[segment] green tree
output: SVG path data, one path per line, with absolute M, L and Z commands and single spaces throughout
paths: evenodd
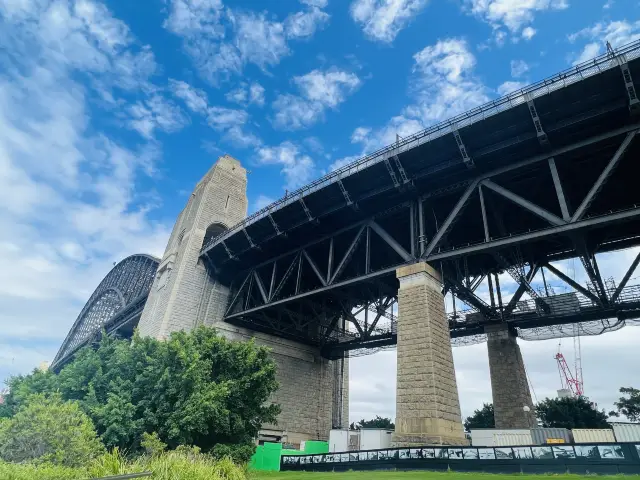
M 469 432 L 470 429 L 487 428 L 495 428 L 494 408 L 492 404 L 485 403 L 481 409 L 476 409 L 471 416 L 467 417 L 464 423 L 465 431 Z
M 119 340 L 104 336 L 97 348 L 85 348 L 57 375 L 53 375 L 47 386 L 48 391 L 59 391 L 65 400 L 77 400 L 93 421 L 105 445 L 131 451 L 140 451 L 143 432 L 154 433 L 171 449 L 181 445 L 196 445 L 207 453 L 217 444 L 249 444 L 264 423 L 275 423 L 280 407 L 266 402 L 277 388 L 276 367 L 266 348 L 257 346 L 252 342 L 233 342 L 219 336 L 210 328 L 201 327 L 189 333 L 176 332 L 166 342 L 135 335 L 133 341 Z M 14 387 L 19 391 L 28 390 L 34 383 L 29 375 L 11 381 L 12 396 Z M 19 405 L 23 396 L 12 398 L 12 405 Z
M 17 412 L 20 405 L 24 404 L 27 398 L 34 394 L 49 392 L 53 391 L 53 383 L 55 375 L 48 370 L 44 371 L 35 368 L 32 373 L 28 375 L 21 375 L 12 377 L 6 382 L 10 392 L 5 396 L 3 404 L 0 407 L 0 418 L 7 418 L 12 416 Z
M 104 448 L 89 417 L 81 410 L 77 402 L 64 402 L 59 394 L 49 395 L 37 394 L 28 398 L 13 416 L 0 422 L 0 458 L 9 462 L 47 462 L 72 467 L 83 465 L 104 452 Z
M 630 387 L 623 387 L 618 390 L 623 396 L 620 397 L 618 401 L 614 403 L 617 411 L 608 412 L 610 416 L 619 417 L 622 415 L 633 422 L 640 422 L 640 390 Z
M 395 425 L 390 418 L 385 417 L 381 417 L 377 415 L 374 419 L 368 420 L 363 419 L 358 422 L 354 424 L 353 421 L 350 425 L 350 430 L 358 430 L 364 428 L 371 428 L 388 429 L 392 430 L 395 429 Z
M 569 429 L 578 428 L 609 428 L 610 426 L 607 421 L 607 416 L 604 410 L 600 411 L 595 408 L 593 404 L 583 397 L 569 397 L 561 398 L 547 399 L 536 406 L 536 413 L 541 422 L 543 427 L 556 428 L 565 428 Z

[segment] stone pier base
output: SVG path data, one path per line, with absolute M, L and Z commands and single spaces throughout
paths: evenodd
M 396 427 L 392 442 L 396 446 L 404 446 L 438 444 L 460 445 L 467 444 L 463 431 L 449 332 L 441 286 L 440 274 L 425 262 L 397 269 L 397 276 L 400 282 L 398 298 L 397 383 L 396 404 Z
M 495 415 L 496 428 L 502 429 L 515 428 L 531 428 L 536 426 L 534 410 L 521 352 L 514 333 L 510 331 L 506 325 L 487 326 L 489 365 Z M 529 406 L 530 412 L 524 412 L 524 406 Z

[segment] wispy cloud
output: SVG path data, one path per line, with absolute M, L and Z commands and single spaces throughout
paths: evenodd
M 514 81 L 504 81 L 497 89 L 497 91 L 500 96 L 503 96 L 523 88 L 528 84 L 526 82 Z
M 265 71 L 278 64 L 283 57 L 290 55 L 291 51 L 289 44 L 290 40 L 309 38 L 318 30 L 324 28 L 328 23 L 329 15 L 320 9 L 326 2 L 307 2 L 308 9 L 291 14 L 282 21 L 275 20 L 266 12 L 259 12 L 229 8 L 224 8 L 221 0 L 170 0 L 170 13 L 164 24 L 165 28 L 184 39 L 184 50 L 191 58 L 203 77 L 211 83 L 216 83 L 222 78 L 241 73 L 246 64 L 253 64 Z
M 521 77 L 529 71 L 531 67 L 528 63 L 523 60 L 511 60 L 511 73 L 512 77 L 517 78 Z
M 355 22 L 362 26 L 364 34 L 373 40 L 387 43 L 391 43 L 402 29 L 406 27 L 410 21 L 422 11 L 427 6 L 428 0 L 354 0 L 350 7 L 350 12 L 352 17 Z
M 184 101 L 188 108 L 193 112 L 205 118 L 207 124 L 215 130 L 223 133 L 223 139 L 238 147 L 253 147 L 261 144 L 260 138 L 255 134 L 246 129 L 249 119 L 249 114 L 244 110 L 209 105 L 209 101 L 206 93 L 202 90 L 198 89 L 183 81 L 170 80 L 170 87 L 174 95 Z
M 294 77 L 293 82 L 298 88 L 300 95 L 287 94 L 279 95 L 272 105 L 275 111 L 273 123 L 276 128 L 295 130 L 309 127 L 323 118 L 326 109 L 335 109 L 341 103 L 345 101 L 347 96 L 356 91 L 361 86 L 361 81 L 356 74 L 335 69 L 326 71 L 314 70 L 303 76 Z
M 260 107 L 264 106 L 265 100 L 265 89 L 258 83 L 255 82 L 250 84 L 242 83 L 236 88 L 226 93 L 225 97 L 228 101 L 240 104 L 241 105 L 246 106 L 254 104 Z
M 299 146 L 289 141 L 286 141 L 277 146 L 269 147 L 267 146 L 257 149 L 257 159 L 259 164 L 266 165 L 277 165 L 281 166 L 281 172 L 284 176 L 286 180 L 286 187 L 289 191 L 295 189 L 309 182 L 316 174 L 315 161 L 308 155 L 303 153 Z
M 104 132 L 94 120 L 97 115 L 116 125 L 139 107 L 151 112 L 153 127 L 139 129 L 149 135 L 157 128 L 171 130 L 173 118 L 157 88 L 151 84 L 150 76 L 155 70 L 155 60 L 149 47 L 138 47 L 127 26 L 116 18 L 102 5 L 86 0 L 71 2 L 0 2 L 0 36 L 4 47 L 12 50 L 12 56 L 2 56 L 3 67 L 0 77 L 0 202 L 0 260 L 5 267 L 0 271 L 2 324 L 7 325 L 0 340 L 0 350 L 40 359 L 53 353 L 84 302 L 115 261 L 136 252 L 161 253 L 168 235 L 167 225 L 151 220 L 150 214 L 157 202 L 152 193 L 140 188 L 139 181 L 153 172 L 162 152 L 156 140 L 124 146 L 117 131 Z M 7 357 L 0 354 L 0 377 L 11 371 Z M 108 111 L 95 111 L 107 99 L 111 100 Z M 33 338 L 40 339 L 28 347 L 23 344 Z
M 607 41 L 615 48 L 634 41 L 640 39 L 640 21 L 633 22 L 623 21 L 598 22 L 591 26 L 569 35 L 568 39 L 570 43 L 587 42 L 583 47 L 580 53 L 575 53 L 570 56 L 571 61 L 574 65 L 590 59 L 604 52 Z
M 410 87 L 414 102 L 404 108 L 400 114 L 390 119 L 385 126 L 368 135 L 352 135 L 363 144 L 365 153 L 395 142 L 397 136 L 404 137 L 412 134 L 430 125 L 464 112 L 489 100 L 488 89 L 474 75 L 476 60 L 464 39 L 457 38 L 441 39 L 434 44 L 426 47 L 414 55 L 413 73 L 410 79 Z
M 526 0 L 522 1 L 506 0 L 464 0 L 465 10 L 490 24 L 496 31 L 496 40 L 499 45 L 505 35 L 504 28 L 513 35 L 520 36 L 526 39 L 531 39 L 537 32 L 530 26 L 534 19 L 536 14 L 545 11 L 564 10 L 569 8 L 569 0 Z

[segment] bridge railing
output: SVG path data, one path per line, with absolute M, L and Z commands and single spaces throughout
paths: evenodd
M 228 230 L 211 239 L 201 250 L 201 253 L 258 220 L 267 216 L 272 212 L 297 201 L 304 196 L 321 189 L 343 178 L 380 162 L 392 156 L 409 150 L 452 132 L 452 129 L 459 129 L 477 122 L 526 102 L 528 98 L 537 98 L 604 71 L 618 66 L 618 59 L 630 60 L 640 56 L 640 40 L 631 43 L 614 50 L 613 54 L 607 53 L 574 66 L 548 78 L 513 92 L 444 121 L 436 124 L 371 153 L 326 175 L 300 188 L 249 216 Z

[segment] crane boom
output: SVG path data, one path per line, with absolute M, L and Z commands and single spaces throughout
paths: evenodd
M 562 353 L 558 352 L 555 357 L 556 361 L 557 361 L 563 388 L 570 390 L 575 397 L 579 397 L 583 395 L 583 387 L 582 382 L 573 375 L 567 363 L 565 358 Z

